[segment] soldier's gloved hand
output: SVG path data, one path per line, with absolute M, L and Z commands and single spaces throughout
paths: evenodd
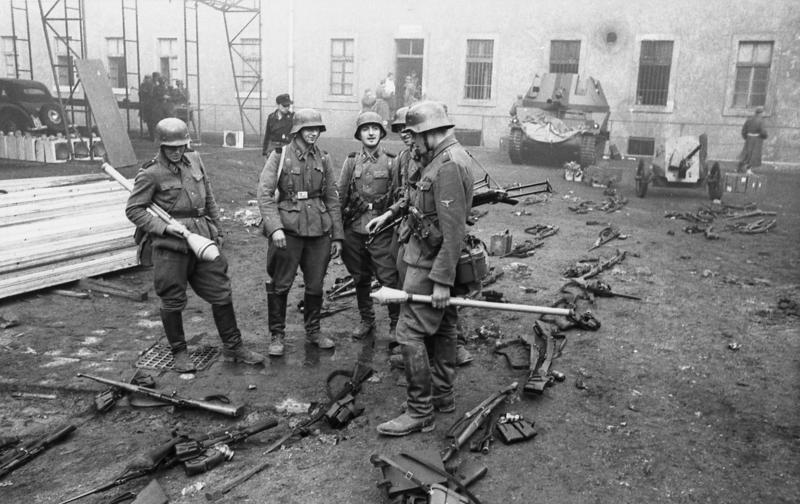
M 331 244 L 331 259 L 335 259 L 339 257 L 341 252 L 342 247 L 342 243 L 341 240 L 334 240 Z
M 215 240 L 216 245 L 221 250 L 223 246 L 225 241 L 224 237 L 220 231 L 217 236 Z
M 174 236 L 181 237 L 183 236 L 183 232 L 186 228 L 180 224 L 168 224 L 165 230 L 165 234 L 169 234 Z
M 287 245 L 286 238 L 284 233 L 282 229 L 278 229 L 269 237 L 273 245 L 277 246 L 280 249 L 285 249 Z
M 432 296 L 432 307 L 439 309 L 443 309 L 450 304 L 450 287 L 447 285 L 436 283 L 434 283 L 433 291 Z
M 380 228 L 392 215 L 391 211 L 387 211 L 382 214 L 370 220 L 366 225 L 366 230 L 370 233 L 374 233 L 376 229 Z

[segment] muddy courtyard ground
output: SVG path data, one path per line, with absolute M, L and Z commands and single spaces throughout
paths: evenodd
M 548 305 L 557 300 L 565 269 L 584 257 L 609 258 L 619 249 L 628 252 L 623 262 L 599 276 L 618 291 L 642 296 L 643 301 L 599 298 L 591 309 L 603 325 L 598 331 L 568 330 L 565 350 L 553 367 L 567 376 L 537 397 L 519 397 L 505 408 L 535 421 L 538 437 L 516 445 L 494 444 L 488 456 L 462 451 L 461 460 L 477 460 L 489 467 L 487 475 L 470 489 L 485 503 L 790 503 L 800 501 L 800 344 L 797 306 L 800 294 L 800 171 L 765 167 L 766 191 L 753 196 L 725 195 L 723 202 L 738 205 L 754 201 L 762 211 L 776 212 L 777 226 L 765 234 L 745 235 L 725 230 L 722 219 L 715 226 L 719 240 L 684 232 L 687 221 L 664 218 L 666 212 L 694 212 L 709 203 L 705 190 L 652 188 L 643 200 L 633 195 L 633 165 L 629 165 L 618 192 L 629 200 L 620 211 L 578 214 L 567 208 L 586 201 L 604 202 L 603 189 L 564 180 L 562 169 L 510 165 L 506 154 L 494 148 L 474 148 L 473 154 L 501 184 L 550 180 L 556 193 L 531 205 L 491 205 L 470 231 L 488 243 L 492 234 L 508 229 L 518 244 L 526 239 L 524 229 L 537 224 L 557 225 L 560 231 L 528 258 L 490 258 L 490 265 L 505 274 L 487 289 L 500 291 L 509 302 Z M 271 465 L 218 502 L 287 503 L 381 503 L 380 472 L 368 462 L 373 452 L 393 456 L 403 451 L 436 452 L 448 446 L 443 433 L 458 417 L 496 390 L 527 377 L 493 352 L 497 337 L 514 338 L 531 331 L 535 315 L 471 309 L 462 311 L 474 362 L 457 370 L 457 414 L 438 415 L 436 431 L 395 439 L 378 436 L 374 426 L 398 414 L 405 393 L 386 362 L 381 339 L 373 379 L 357 399 L 365 414 L 341 432 L 323 428 L 267 456 L 263 451 L 296 418 L 284 411 L 287 399 L 304 404 L 325 399 L 324 378 L 334 369 L 351 367 L 360 344 L 350 338 L 358 323 L 353 298 L 343 299 L 351 308 L 323 319 L 323 328 L 338 342 L 336 352 L 316 352 L 303 346 L 302 315 L 295 308 L 303 293 L 299 276 L 290 295 L 287 355 L 256 368 L 217 362 L 193 378 L 151 371 L 159 388 L 198 398 L 220 392 L 247 409 L 238 421 L 196 410 L 165 408 L 133 408 L 124 400 L 106 414 L 93 413 L 93 396 L 103 386 L 75 377 L 79 371 L 119 380 L 130 378 L 138 354 L 163 337 L 154 292 L 144 303 L 94 294 L 87 300 L 41 292 L 0 301 L 0 315 L 20 323 L 0 331 L 0 436 L 17 435 L 25 440 L 69 422 L 78 427 L 72 436 L 0 481 L 0 503 L 54 503 L 114 480 L 133 456 L 168 438 L 172 432 L 209 432 L 274 416 L 281 424 L 236 446 L 233 460 L 201 476 L 187 477 L 179 467 L 153 474 L 174 503 L 206 502 L 204 493 L 267 459 Z M 234 150 L 205 145 L 200 148 L 225 216 L 226 245 L 238 317 L 247 343 L 264 352 L 268 338 L 265 287 L 266 240 L 240 217 L 250 206 L 263 160 L 258 150 Z M 192 294 L 184 317 L 190 345 L 219 345 L 208 306 Z M 0 179 L 89 172 L 97 166 L 36 167 L 0 165 Z M 106 280 L 135 289 L 146 289 L 153 283 L 151 270 L 136 269 L 105 276 Z M 587 253 L 601 229 L 590 221 L 613 223 L 627 236 Z M 322 139 L 337 167 L 356 144 L 350 140 Z M 119 493 L 142 489 L 148 477 L 79 501 L 103 504 Z M 330 267 L 325 287 L 346 274 L 339 260 Z M 152 146 L 138 140 L 134 143 L 141 161 L 151 156 Z M 385 310 L 379 309 L 381 338 L 388 332 Z

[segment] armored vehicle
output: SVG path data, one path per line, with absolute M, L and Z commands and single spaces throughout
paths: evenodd
M 605 95 L 599 81 L 591 77 L 583 78 L 576 74 L 552 73 L 536 76 L 528 91 L 512 107 L 508 150 L 511 163 L 557 166 L 573 161 L 585 167 L 594 164 L 602 155 L 609 137 L 608 122 L 610 111 Z

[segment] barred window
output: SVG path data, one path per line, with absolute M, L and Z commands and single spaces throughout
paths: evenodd
M 335 95 L 352 96 L 354 91 L 354 39 L 331 39 L 330 95 Z
M 491 100 L 493 60 L 493 40 L 467 40 L 466 74 L 464 95 L 464 99 Z
M 627 154 L 637 156 L 653 156 L 655 152 L 655 142 L 654 138 L 642 137 L 629 137 Z
M 739 47 L 737 59 L 735 83 L 733 99 L 733 106 L 742 108 L 760 106 L 765 105 L 773 50 L 773 42 L 764 42 L 744 41 L 739 43 Z
M 108 56 L 108 72 L 110 82 L 113 88 L 123 88 L 127 87 L 127 73 L 124 52 L 124 42 L 122 38 L 112 37 L 108 37 L 106 40 Z
M 568 73 L 577 74 L 579 69 L 579 62 L 581 41 L 577 40 L 552 40 L 550 54 L 550 73 Z
M 636 101 L 637 105 L 648 105 L 663 106 L 667 105 L 673 47 L 673 41 L 662 41 L 650 40 L 641 42 L 641 48 Z

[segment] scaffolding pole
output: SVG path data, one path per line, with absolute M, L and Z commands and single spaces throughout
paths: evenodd
M 84 0 L 54 0 L 47 9 L 43 4 L 43 0 L 38 0 L 44 34 L 56 89 L 58 99 L 62 109 L 68 112 L 71 121 L 64 121 L 65 138 L 70 136 L 69 128 L 76 125 L 75 114 L 83 114 L 87 133 L 91 130 L 91 111 L 87 101 L 83 99 L 77 99 L 76 94 L 79 88 L 80 80 L 74 67 L 74 58 L 84 59 L 86 54 L 84 10 Z M 66 61 L 62 62 L 57 59 L 62 54 L 54 55 L 54 49 L 51 40 L 51 35 L 56 42 L 61 43 L 66 50 Z M 59 74 L 62 69 L 65 74 L 69 91 L 65 106 Z M 56 9 L 60 4 L 63 8 L 62 18 L 57 15 Z M 68 142 L 69 147 L 72 154 L 72 142 Z
M 184 53 L 186 89 L 190 94 L 187 100 L 187 114 L 188 126 L 193 134 L 192 141 L 197 145 L 201 144 L 202 119 L 200 87 L 199 31 L 197 6 L 198 0 L 184 0 Z M 197 104 L 196 108 L 193 103 Z
M 262 20 L 260 2 L 253 0 L 247 2 L 243 0 L 198 0 L 201 2 L 223 13 L 223 16 L 236 97 L 240 115 L 241 126 L 246 138 L 248 131 L 255 133 L 255 139 L 259 138 L 263 128 L 262 67 Z M 253 113 L 257 115 L 256 121 L 252 117 Z
M 28 7 L 27 0 L 11 0 L 11 9 L 12 37 L 14 57 L 15 75 L 16 79 L 21 79 L 25 78 L 33 80 L 32 53 L 30 39 L 30 29 Z M 18 31 L 22 31 L 25 36 L 19 36 Z
M 139 87 L 141 82 L 140 61 L 139 34 L 138 0 L 121 0 L 122 29 L 123 37 L 123 54 L 126 78 L 125 87 L 126 120 L 127 130 L 131 131 L 131 89 L 137 89 L 137 103 L 139 130 L 141 135 L 143 131 L 142 108 L 141 98 L 138 93 Z M 135 55 L 135 61 L 131 56 Z

